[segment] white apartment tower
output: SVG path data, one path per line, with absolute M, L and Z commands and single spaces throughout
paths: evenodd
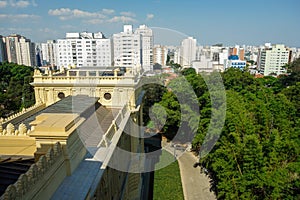
M 118 33 L 113 35 L 114 59 L 114 66 L 125 67 L 131 67 L 137 70 L 143 67 L 145 71 L 152 66 L 153 62 L 153 51 L 152 53 L 153 45 L 153 34 L 151 29 L 144 25 L 142 25 L 134 31 L 132 25 L 124 25 L 123 32 Z
M 278 44 L 270 46 L 271 45 L 267 45 L 259 50 L 258 61 L 258 66 L 260 73 L 266 76 L 271 75 L 278 75 L 286 73 L 286 69 L 282 68 L 288 63 L 289 63 L 290 54 L 290 50 L 283 45 L 281 44 Z
M 132 25 L 124 25 L 123 30 L 124 31 L 113 35 L 114 62 L 114 66 L 123 67 L 134 67 L 141 66 L 141 39 L 140 35 L 136 34 L 133 33 Z
M 181 64 L 181 47 L 176 47 L 176 48 L 174 52 L 174 60 L 173 58 L 174 63 Z
M 111 40 L 104 37 L 104 36 L 101 32 L 95 33 L 91 33 L 83 32 L 81 33 L 66 33 L 66 39 L 61 39 L 57 40 L 57 66 L 60 68 L 85 67 L 106 67 L 111 66 L 112 62 Z
M 180 54 L 181 58 L 180 59 L 180 63 L 182 67 L 191 67 L 192 63 L 192 61 L 196 60 L 196 50 L 197 40 L 192 37 L 188 37 L 188 38 L 183 40 L 181 44 L 181 50 Z
M 158 45 L 154 45 L 153 52 L 153 62 L 154 64 L 157 63 L 163 66 L 166 66 L 167 57 L 168 51 L 166 47 L 164 46 Z
M 150 68 L 153 64 L 153 34 L 152 30 L 145 25 L 140 25 L 139 28 L 136 29 L 135 34 L 137 34 L 141 35 L 141 39 L 142 55 L 141 64 L 145 70 L 150 69 Z
M 56 54 L 57 56 L 57 50 L 56 41 L 54 40 L 48 40 L 47 43 L 42 43 L 41 46 L 42 56 L 41 56 L 42 61 L 42 65 L 48 65 L 53 66 L 51 67 L 57 66 L 57 59 Z
M 18 64 L 22 64 L 28 66 L 36 66 L 36 63 L 35 44 L 30 41 L 31 40 L 24 38 L 26 37 L 22 37 L 19 39 L 19 43 L 18 43 L 20 51 L 20 56 L 18 56 Z

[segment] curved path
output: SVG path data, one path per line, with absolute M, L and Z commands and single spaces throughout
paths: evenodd
M 200 173 L 200 167 L 194 168 L 193 165 L 197 160 L 196 156 L 195 156 L 190 152 L 185 152 L 179 157 L 178 162 L 179 164 L 182 183 L 184 195 L 185 200 L 215 200 L 216 198 L 213 192 L 210 192 L 210 179 L 204 173 Z

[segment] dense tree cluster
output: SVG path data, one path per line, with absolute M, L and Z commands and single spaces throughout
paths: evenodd
M 33 68 L 27 66 L 19 65 L 12 63 L 8 63 L 0 63 L 0 117 L 5 117 L 24 108 L 28 107 L 34 104 L 34 95 L 33 88 L 29 83 L 32 82 Z
M 170 139 L 174 137 L 179 127 L 186 123 L 192 129 L 198 122 L 197 133 L 194 137 L 192 144 L 195 151 L 200 153 L 200 164 L 208 169 L 213 181 L 213 189 L 217 195 L 218 199 L 300 199 L 300 101 L 300 58 L 288 66 L 291 70 L 289 75 L 284 75 L 277 78 L 273 77 L 255 78 L 247 72 L 236 69 L 230 69 L 221 74 L 225 88 L 226 100 L 221 96 L 216 94 L 221 92 L 214 88 L 217 72 L 209 75 L 198 75 L 191 69 L 184 70 L 182 73 L 184 77 L 180 77 L 172 81 L 167 88 L 171 88 L 164 93 L 159 104 L 164 107 L 167 114 L 167 120 L 163 129 L 165 135 Z M 179 101 L 178 94 L 190 95 L 182 82 L 182 78 L 186 79 L 192 87 L 197 97 L 200 114 L 200 120 L 195 120 L 195 116 L 190 116 L 194 108 L 188 104 Z M 216 137 L 218 130 L 208 131 L 213 123 L 218 123 L 213 116 L 221 116 L 223 110 L 226 116 L 220 137 Z M 207 147 L 216 143 L 210 152 L 202 152 L 211 150 Z M 215 98 L 213 107 L 211 98 Z M 184 137 L 189 136 L 184 133 Z M 209 89 L 207 84 L 211 85 Z

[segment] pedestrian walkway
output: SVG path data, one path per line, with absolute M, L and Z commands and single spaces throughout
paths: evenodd
M 179 157 L 178 162 L 179 164 L 182 183 L 184 195 L 185 200 L 215 200 L 216 198 L 213 192 L 210 192 L 210 178 L 203 173 L 200 173 L 200 167 L 194 168 L 192 165 L 198 161 L 196 157 L 190 152 L 185 152 Z

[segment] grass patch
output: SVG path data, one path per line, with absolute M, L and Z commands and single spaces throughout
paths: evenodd
M 184 199 L 182 186 L 179 167 L 177 160 L 168 165 L 167 166 L 155 171 L 154 176 L 154 183 L 153 200 L 161 200 L 170 199 L 175 200 L 173 199 L 179 200 Z M 174 161 L 174 157 L 170 154 L 167 152 L 163 150 L 160 158 L 160 162 L 156 165 L 161 166 L 162 166 L 166 164 L 166 162 L 170 163 L 171 158 L 173 162 Z
M 175 161 L 174 155 L 165 150 L 162 150 L 162 154 L 160 156 L 159 161 L 160 162 L 156 163 L 155 168 L 156 171 L 155 172 L 158 170 L 162 169 L 169 166 L 169 165 Z M 178 170 L 179 172 L 179 169 Z

